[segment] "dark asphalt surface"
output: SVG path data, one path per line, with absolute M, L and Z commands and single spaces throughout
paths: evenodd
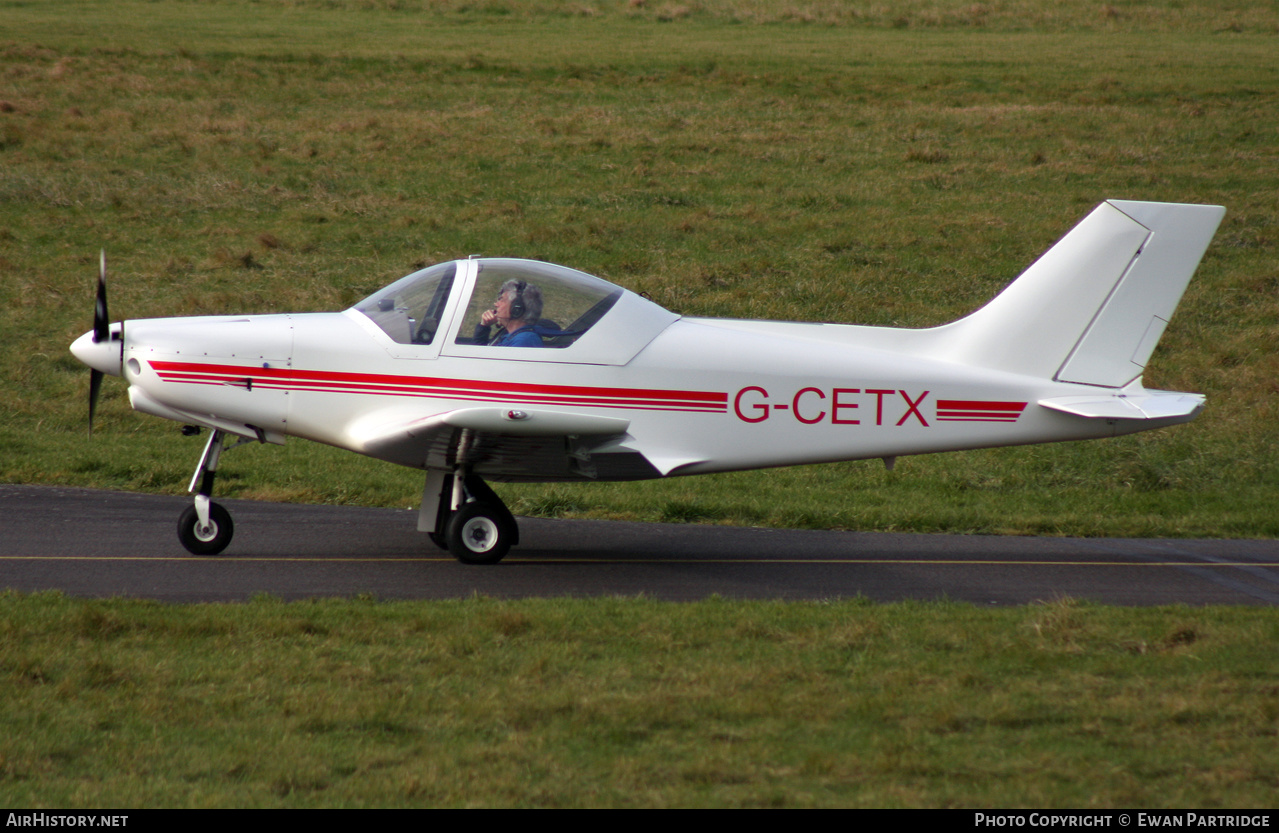
M 1279 605 L 1279 540 L 1070 539 L 778 530 L 694 525 L 520 519 L 522 544 L 497 566 L 465 566 L 433 547 L 416 529 L 416 511 L 224 501 L 236 524 L 235 538 L 225 553 L 213 558 L 188 556 L 176 539 L 176 519 L 190 499 L 66 488 L 0 485 L 0 587 L 26 591 L 54 589 L 84 597 L 132 596 L 175 602 L 238 601 L 264 592 L 283 599 L 371 595 L 388 599 L 458 598 L 476 594 L 498 597 L 638 595 L 667 600 L 694 600 L 714 595 L 745 599 L 828 599 L 861 596 L 877 600 L 946 599 L 1002 605 L 1070 597 L 1123 605 L 1192 604 Z

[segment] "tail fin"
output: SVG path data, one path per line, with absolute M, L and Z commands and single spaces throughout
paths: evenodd
M 967 317 L 934 331 L 949 359 L 1065 382 L 1119 388 L 1139 377 L 1226 211 L 1219 206 L 1135 202 L 1110 200 L 1099 206 L 986 306 Z

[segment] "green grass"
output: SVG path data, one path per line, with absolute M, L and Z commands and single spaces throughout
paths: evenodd
M 1279 626 L 1269 611 L 1243 608 L 1109 609 L 1065 600 L 1025 608 L 983 609 L 956 603 L 661 603 L 642 599 L 495 601 L 482 598 L 430 604 L 351 601 L 194 606 L 6 594 L 0 598 L 0 799 L 10 806 L 41 808 L 135 807 L 586 806 L 1238 808 L 1272 806 L 1279 770 L 1279 672 L 1272 657 Z
M 1279 373 L 1279 241 L 1278 13 L 1267 3 L 1022 3 L 642 2 L 88 2 L 0 3 L 0 358 L 0 480 L 179 492 L 199 452 L 167 423 L 130 412 L 121 385 L 107 380 L 95 442 L 83 440 L 87 376 L 65 347 L 89 326 L 97 249 L 109 251 L 112 317 L 339 309 L 419 265 L 477 252 L 549 259 L 602 275 L 686 314 L 932 326 L 978 307 L 1104 197 L 1225 204 L 1230 212 L 1151 365 L 1147 386 L 1206 392 L 1209 409 L 1190 426 L 1118 441 L 906 459 L 892 476 L 867 463 L 640 484 L 503 488 L 518 512 L 799 526 L 1069 534 L 1275 536 L 1279 491 L 1275 380 Z M 236 451 L 224 465 L 221 495 L 407 506 L 421 493 L 417 474 L 306 444 Z

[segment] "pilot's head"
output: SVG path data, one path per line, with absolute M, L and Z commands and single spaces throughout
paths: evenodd
M 538 287 L 523 281 L 510 280 L 504 283 L 500 289 L 495 307 L 498 313 L 499 319 L 508 319 L 512 321 L 521 321 L 528 325 L 534 324 L 540 319 L 543 307 L 542 295 Z

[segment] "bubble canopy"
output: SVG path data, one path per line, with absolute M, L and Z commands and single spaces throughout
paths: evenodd
M 442 345 L 446 355 L 512 359 L 616 364 L 625 362 L 678 316 L 649 301 L 602 279 L 574 269 L 540 261 L 500 258 L 478 258 L 439 264 L 413 272 L 353 306 L 399 345 Z M 484 320 L 486 311 L 494 310 L 499 296 L 518 299 L 518 328 L 535 334 L 536 338 L 525 336 L 518 347 L 499 347 L 505 318 L 497 327 Z

